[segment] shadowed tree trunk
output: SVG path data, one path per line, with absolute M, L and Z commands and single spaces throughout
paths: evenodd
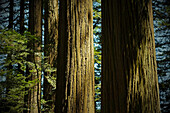
M 9 22 L 8 29 L 13 29 L 13 15 L 14 11 L 13 13 L 14 1 L 13 0 L 9 0 Z M 9 84 L 10 84 L 10 76 L 12 74 L 12 71 L 13 67 L 11 62 L 8 67 L 7 66 L 8 70 L 11 70 L 11 72 L 10 75 L 8 75 L 6 78 L 6 84 L 7 84 L 6 88 L 6 92 L 7 96 L 10 94 L 8 94 L 11 87 Z M 10 61 L 12 57 L 10 52 L 9 54 L 8 52 L 7 59 L 10 59 Z M 7 104 L 6 106 L 8 106 Z
M 25 29 L 24 28 L 24 0 L 20 0 L 20 33 L 23 34 Z
M 25 29 L 24 28 L 24 0 L 20 0 L 20 34 L 23 34 Z M 23 98 L 25 99 L 23 99 L 24 105 L 23 103 L 23 108 L 27 108 L 27 104 L 26 106 L 27 102 L 27 95 L 25 94 Z M 22 67 L 20 63 L 18 63 L 18 69 L 19 73 L 23 74 L 24 77 L 24 71 L 20 69 L 22 68 L 20 67 Z M 27 110 L 24 109 L 22 113 L 27 113 Z M 25 92 L 27 89 L 28 88 L 25 88 Z
M 159 92 L 158 84 L 157 69 L 155 51 L 155 46 L 153 25 L 152 2 L 151 0 L 102 0 L 102 49 L 103 47 L 102 56 L 102 113 L 160 113 Z
M 42 7 L 41 2 L 43 1 L 39 0 L 30 0 L 29 3 L 29 31 L 30 31 L 32 35 L 34 35 L 38 38 L 38 42 L 34 40 L 33 42 L 29 42 L 29 46 L 36 52 L 33 54 L 31 54 L 30 58 L 29 58 L 32 63 L 33 61 L 36 65 L 35 66 L 35 71 L 33 72 L 31 72 L 31 80 L 38 80 L 38 83 L 35 84 L 31 90 L 28 95 L 28 105 L 29 111 L 27 112 L 34 113 L 38 113 L 42 112 L 40 111 L 41 103 L 40 105 L 41 99 L 41 69 L 40 71 L 41 65 L 41 36 L 42 32 L 41 25 L 41 5 Z
M 14 5 L 14 0 L 10 0 L 9 3 L 10 7 L 9 5 L 9 24 L 8 28 L 11 29 L 13 29 L 13 17 L 14 13 L 13 9 Z
M 57 72 L 56 107 L 55 111 L 57 112 L 55 113 L 94 113 L 95 110 L 94 105 L 94 65 L 93 42 L 93 17 L 92 0 L 62 0 L 60 1 L 59 16 L 59 37 L 58 41 L 59 41 L 58 45 Z
M 47 62 L 49 63 L 51 67 L 56 68 L 57 66 L 57 54 L 58 36 L 58 0 L 46 0 L 45 3 L 45 38 L 44 42 L 45 50 L 44 49 L 45 56 L 48 56 Z M 47 102 L 47 105 L 52 108 L 51 109 L 50 111 L 52 112 L 52 111 L 54 112 L 55 101 L 55 97 L 56 93 L 54 90 L 54 86 L 51 85 L 47 79 L 47 77 L 51 78 L 49 77 L 55 76 L 56 78 L 56 72 L 52 72 L 51 74 L 47 72 L 45 73 L 44 82 L 44 99 L 50 102 Z

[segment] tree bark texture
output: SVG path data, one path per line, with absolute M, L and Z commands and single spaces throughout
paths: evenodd
M 95 109 L 94 106 L 94 56 L 93 49 L 94 51 L 93 44 L 93 17 L 92 0 L 61 0 L 60 2 L 59 15 L 59 36 L 57 66 L 57 78 L 56 101 L 56 113 L 94 113 Z
M 38 84 L 37 82 L 36 84 L 29 93 L 28 98 L 28 104 L 29 112 L 32 113 L 40 113 L 40 112 L 41 103 L 40 105 L 41 100 L 41 51 L 41 39 L 42 29 L 41 22 L 42 24 L 41 11 L 41 6 L 42 1 L 40 0 L 30 0 L 29 3 L 29 31 L 30 31 L 32 35 L 34 35 L 38 38 L 38 42 L 34 40 L 32 43 L 31 41 L 29 45 L 35 52 L 35 53 L 31 55 L 29 59 L 36 64 L 35 67 L 36 72 L 32 72 L 31 75 L 31 80 L 38 80 Z
M 157 69 L 155 51 L 155 46 L 153 25 L 152 2 L 151 0 L 102 0 L 102 54 L 102 113 L 160 113 L 159 91 L 158 84 Z
M 58 36 L 58 0 L 46 0 L 45 3 L 45 38 L 44 42 L 45 50 L 44 49 L 45 56 L 49 57 L 48 58 L 47 61 L 50 65 L 51 67 L 56 68 L 57 66 L 57 54 Z M 44 98 L 46 101 L 51 100 L 51 102 L 48 102 L 47 105 L 51 107 L 51 111 L 55 112 L 54 111 L 55 101 L 55 97 L 56 93 L 53 89 L 52 85 L 49 83 L 46 77 L 48 76 L 49 77 L 55 76 L 56 78 L 56 72 L 51 73 L 51 74 L 48 72 L 45 73 L 44 82 Z

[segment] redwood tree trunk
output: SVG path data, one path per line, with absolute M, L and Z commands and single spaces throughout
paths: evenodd
M 62 0 L 60 1 L 59 18 L 59 39 L 58 48 L 57 73 L 57 78 L 56 101 L 56 113 L 94 113 L 95 108 L 94 107 L 94 65 L 93 42 L 93 17 L 92 0 Z
M 48 57 L 47 61 L 50 65 L 51 67 L 56 68 L 57 68 L 57 54 L 58 36 L 58 0 L 46 0 L 45 3 L 45 32 L 44 45 L 45 47 L 44 52 L 46 57 Z M 49 101 L 51 102 L 47 102 L 47 104 L 50 108 L 51 113 L 53 111 L 54 113 L 55 102 L 55 98 L 56 92 L 52 89 L 54 89 L 54 86 L 53 86 L 48 82 L 47 77 L 51 78 L 49 77 L 55 76 L 56 78 L 56 72 L 52 72 L 51 74 L 48 72 L 45 73 L 44 82 L 44 99 L 47 101 L 51 100 Z M 49 113 L 49 108 L 46 112 L 48 111 Z
M 102 49 L 103 47 L 102 56 L 102 112 L 105 113 L 160 113 L 159 91 L 158 84 L 157 69 L 155 51 L 154 31 L 153 29 L 152 0 L 103 0 L 102 3 Z
M 29 3 L 30 4 L 29 9 L 29 31 L 30 31 L 32 35 L 34 35 L 38 38 L 38 42 L 34 40 L 32 43 L 31 41 L 29 46 L 33 46 L 31 48 L 33 49 L 35 53 L 31 55 L 31 56 L 30 60 L 36 64 L 35 67 L 36 72 L 31 72 L 31 80 L 33 80 L 38 79 L 38 83 L 34 86 L 30 92 L 29 91 L 28 100 L 29 112 L 32 113 L 38 113 L 42 112 L 40 110 L 41 104 L 40 106 L 41 98 L 41 69 L 40 71 L 41 65 L 41 34 L 42 34 L 41 23 L 42 19 L 41 18 L 41 4 L 42 0 L 30 0 Z

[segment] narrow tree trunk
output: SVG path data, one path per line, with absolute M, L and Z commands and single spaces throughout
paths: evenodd
M 56 101 L 56 113 L 94 113 L 95 109 L 94 108 L 94 65 L 93 42 L 93 19 L 92 0 L 62 0 L 60 1 L 59 16 L 59 40 L 58 47 L 57 74 L 57 78 Z
M 8 27 L 9 29 L 13 29 L 13 12 L 14 2 L 15 1 L 11 0 L 9 2 L 10 7 L 9 5 L 9 23 Z M 10 95 L 8 94 L 10 89 L 11 89 L 11 86 L 9 85 L 10 83 L 10 76 L 12 76 L 11 73 L 12 75 L 12 71 L 13 67 L 11 62 L 7 68 L 9 68 L 6 70 L 10 70 L 10 72 L 6 77 L 6 84 L 7 84 L 6 88 L 6 92 L 7 96 Z M 12 51 L 11 50 L 9 54 L 8 52 L 7 59 L 10 59 L 11 60 L 12 56 L 11 58 L 12 54 L 11 56 L 12 52 L 11 54 Z M 8 106 L 7 104 L 6 106 Z
M 9 24 L 8 28 L 11 29 L 13 29 L 13 14 L 14 14 L 13 10 L 14 4 L 14 0 L 10 0 L 9 6 L 10 4 L 9 9 Z
M 24 32 L 24 0 L 20 0 L 20 34 L 23 34 Z M 18 68 L 19 72 L 23 74 L 24 76 L 24 70 L 23 72 L 20 68 L 22 67 L 20 66 L 22 65 L 18 64 Z
M 20 33 L 23 34 L 24 32 L 24 0 L 20 0 Z
M 24 32 L 24 0 L 20 0 L 20 34 L 23 34 Z M 27 108 L 27 104 L 26 106 L 27 100 L 27 96 L 25 93 L 23 97 L 25 99 L 21 100 L 24 102 L 23 107 L 23 108 Z M 18 69 L 19 73 L 23 75 L 24 77 L 24 72 L 25 71 L 21 70 L 21 66 L 22 66 L 19 62 L 18 65 Z M 26 113 L 28 111 L 24 109 L 22 112 L 22 113 Z M 27 91 L 27 88 L 25 88 L 24 92 Z
M 14 2 L 15 1 L 11 0 L 9 2 L 10 7 L 9 5 L 9 23 L 8 27 L 9 29 L 13 29 L 13 10 Z M 8 67 L 9 68 L 7 69 L 12 71 L 13 66 L 12 66 L 11 62 Z M 8 85 L 7 85 L 6 90 L 7 94 L 8 93 L 10 88 L 9 87 Z M 10 59 L 11 59 L 11 54 L 8 54 L 7 58 Z M 9 80 L 9 78 L 7 75 L 6 82 L 8 84 Z
M 51 67 L 56 68 L 57 68 L 57 54 L 58 36 L 58 0 L 46 0 L 45 3 L 45 33 L 44 44 L 45 48 L 44 50 L 45 56 L 49 57 L 48 58 L 47 60 Z M 54 113 L 55 102 L 55 96 L 56 94 L 53 89 L 55 88 L 49 83 L 46 77 L 50 77 L 55 76 L 56 78 L 56 72 L 52 72 L 51 74 L 48 72 L 45 73 L 44 82 L 44 99 L 47 101 L 51 100 L 49 101 L 51 102 L 47 102 L 47 104 L 50 108 L 51 106 L 51 112 L 53 111 Z
M 41 111 L 40 112 L 41 91 L 41 69 L 40 71 L 41 65 L 41 34 L 42 34 L 41 23 L 42 19 L 41 21 L 41 0 L 30 0 L 29 3 L 30 4 L 29 9 L 30 7 L 29 14 L 29 31 L 30 31 L 32 35 L 34 35 L 38 38 L 38 42 L 29 42 L 33 44 L 32 48 L 35 52 L 36 53 L 32 54 L 30 60 L 36 64 L 35 68 L 36 72 L 32 72 L 31 75 L 31 80 L 39 79 L 38 80 L 38 82 L 32 89 L 29 93 L 28 98 L 29 99 L 28 102 L 30 103 L 28 103 L 30 111 L 28 112 L 35 113 L 40 113 Z
M 154 31 L 153 28 L 152 1 L 150 0 L 114 0 L 103 0 L 102 3 L 102 39 L 102 46 L 103 50 L 102 57 L 102 113 L 160 113 L 159 92 L 158 84 L 157 69 L 155 51 Z

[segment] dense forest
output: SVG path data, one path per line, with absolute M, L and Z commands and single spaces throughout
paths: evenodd
M 90 0 L 1 0 L 0 3 L 0 113 L 101 113 L 161 113 L 166 113 L 170 112 L 170 37 L 170 0 Z

